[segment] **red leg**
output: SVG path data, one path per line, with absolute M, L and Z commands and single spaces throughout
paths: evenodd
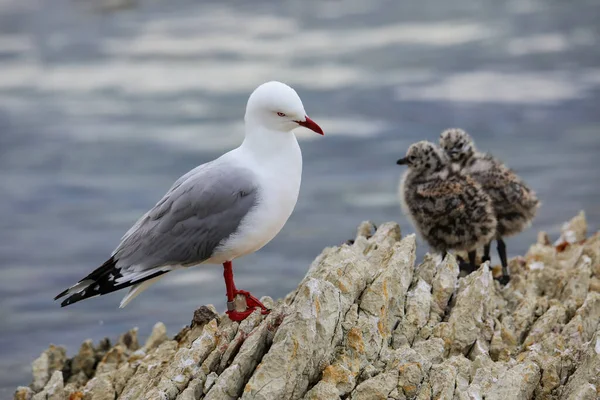
M 227 302 L 233 302 L 235 298 L 236 287 L 233 278 L 232 261 L 228 261 L 223 263 L 224 271 L 224 277 L 226 288 Z
M 233 275 L 232 265 L 231 261 L 223 262 L 224 272 L 224 278 L 226 286 L 227 304 L 227 314 L 232 321 L 241 321 L 248 317 L 254 310 L 257 307 L 261 308 L 261 314 L 267 314 L 271 311 L 265 307 L 259 300 L 248 292 L 243 290 L 237 290 L 234 282 Z M 246 311 L 239 311 L 235 310 L 235 297 L 238 295 L 243 295 L 246 299 Z

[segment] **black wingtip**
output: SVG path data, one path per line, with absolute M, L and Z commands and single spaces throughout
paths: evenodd
M 73 303 L 72 299 L 71 298 L 70 296 L 69 298 L 68 298 L 61 302 L 60 306 L 63 307 L 65 307 Z
M 123 279 L 120 269 L 116 265 L 116 261 L 112 256 L 109 260 L 75 285 L 56 296 L 55 300 L 67 295 L 69 296 L 61 302 L 61 307 L 65 307 L 83 300 L 113 292 L 145 281 L 154 278 L 167 272 L 161 269 L 140 279 L 134 280 Z

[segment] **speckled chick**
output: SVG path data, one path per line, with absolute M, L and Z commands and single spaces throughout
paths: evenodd
M 519 233 L 529 226 L 536 213 L 540 203 L 535 194 L 517 175 L 500 161 L 491 155 L 477 151 L 472 138 L 464 130 L 454 128 L 442 132 L 440 139 L 440 145 L 454 165 L 477 181 L 492 200 L 495 214 L 498 222 L 496 232 L 497 247 L 503 270 L 502 283 L 507 283 L 509 279 L 505 242 L 501 238 Z M 483 262 L 490 259 L 490 242 L 484 246 Z
M 408 165 L 408 170 L 403 176 L 400 186 L 400 196 L 403 208 L 418 232 L 424 238 L 434 251 L 439 252 L 444 256 L 450 250 L 472 251 L 493 239 L 496 228 L 496 222 L 490 198 L 476 181 L 467 175 L 462 174 L 457 168 L 451 168 L 450 162 L 441 149 L 431 142 L 421 141 L 410 146 L 405 157 L 396 162 L 400 165 Z M 469 265 L 469 270 L 475 268 L 474 258 Z

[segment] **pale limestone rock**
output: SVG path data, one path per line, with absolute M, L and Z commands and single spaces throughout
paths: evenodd
M 416 284 L 419 279 L 424 281 L 431 285 L 433 281 L 433 278 L 441 261 L 441 257 L 438 255 L 432 255 L 428 253 L 425 256 L 423 260 L 415 269 L 413 284 Z M 454 256 L 450 255 L 450 258 L 454 259 Z
M 582 254 L 588 256 L 591 260 L 591 266 L 593 275 L 597 278 L 600 278 L 600 232 L 598 232 L 590 237 L 584 244 Z
M 581 363 L 561 391 L 561 398 L 570 400 L 589 399 L 596 399 L 600 392 L 600 326 L 587 345 L 583 359 Z
M 250 379 L 244 390 L 243 399 L 298 398 L 306 391 L 311 380 L 316 379 L 321 370 L 319 365 L 330 361 L 333 347 L 342 342 L 342 318 L 363 291 L 367 280 L 373 273 L 371 266 L 362 253 L 357 253 L 353 248 L 344 246 L 338 250 L 331 252 L 321 259 L 318 265 L 312 269 L 310 278 L 305 279 L 297 291 L 286 317 L 277 330 L 270 350 L 264 357 L 260 367 Z
M 436 270 L 432 283 L 432 312 L 441 319 L 445 313 L 445 311 L 450 299 L 456 288 L 459 271 L 458 265 L 453 256 L 448 255 Z
M 259 325 L 262 320 L 262 316 L 259 311 L 254 311 L 250 316 L 239 324 L 236 335 L 229 343 L 226 351 L 222 354 L 220 364 L 216 372 L 220 374 L 230 365 L 234 358 L 238 353 L 242 345 L 255 328 Z
M 512 314 L 511 319 L 511 324 L 513 332 L 519 342 L 523 341 L 527 332 L 528 332 L 536 319 L 537 297 L 532 295 L 524 296 Z
M 35 393 L 30 387 L 25 387 L 21 386 L 16 389 L 16 390 L 13 397 L 14 400 L 31 400 Z
M 62 370 L 66 361 L 66 350 L 62 347 L 50 345 L 49 348 L 42 353 L 39 358 L 32 363 L 32 367 L 33 381 L 31 387 L 35 392 L 42 390 L 51 377 L 55 370 Z
M 136 329 L 126 332 L 112 347 L 106 338 L 95 347 L 87 340 L 73 359 L 67 360 L 63 349 L 52 346 L 34 362 L 34 382 L 31 389 L 20 388 L 13 397 L 19 400 L 68 398 L 72 400 L 137 399 L 167 400 L 230 399 L 381 399 L 385 400 L 432 399 L 472 400 L 477 399 L 596 399 L 599 393 L 600 355 L 600 234 L 584 239 L 585 221 L 580 214 L 563 229 L 563 239 L 576 239 L 555 245 L 543 234 L 524 257 L 510 259 L 511 283 L 503 287 L 493 281 L 488 263 L 467 277 L 459 279 L 455 257 L 428 256 L 415 268 L 415 235 L 400 240 L 400 228 L 394 223 L 383 224 L 375 232 L 372 223 L 362 223 L 354 243 L 326 249 L 316 258 L 298 288 L 277 303 L 265 298 L 273 312 L 266 317 L 256 313 L 240 324 L 218 315 L 212 306 L 202 306 L 195 313 L 191 324 L 170 340 L 163 324 L 156 324 L 145 345 L 138 349 Z
M 184 390 L 190 380 L 196 377 L 200 372 L 200 366 L 202 363 L 215 348 L 217 340 L 216 335 L 218 328 L 217 322 L 213 319 L 203 327 L 201 335 L 192 343 L 190 347 L 184 346 L 179 348 L 173 357 L 171 362 L 162 373 L 159 381 L 155 388 L 149 389 L 145 396 L 170 399 L 175 399 L 180 392 Z
M 88 381 L 83 390 L 83 400 L 112 400 L 116 398 L 116 392 L 110 380 L 107 376 L 99 376 L 101 377 L 96 377 Z
M 455 304 L 450 313 L 447 328 L 441 330 L 441 336 L 448 345 L 448 349 L 451 355 L 458 354 L 467 354 L 470 348 L 478 338 L 484 328 L 485 319 L 489 318 L 487 311 L 486 304 L 490 302 L 491 292 L 494 290 L 493 279 L 487 263 L 484 263 L 478 270 L 463 279 L 463 285 L 459 288 Z
M 443 364 L 439 364 L 432 367 L 429 378 L 431 386 L 431 393 L 434 398 L 442 400 L 452 400 L 454 396 L 455 383 L 458 370 L 452 365 L 444 363 Z
M 214 385 L 205 396 L 205 400 L 236 399 L 241 395 L 245 384 L 255 369 L 265 351 L 267 344 L 269 321 L 251 332 L 242 345 L 231 364 L 220 375 Z M 242 322 L 241 326 L 247 321 L 255 317 L 257 325 L 262 318 L 259 310 L 256 310 L 248 319 Z M 266 318 L 272 320 L 278 318 L 277 314 L 271 314 Z
M 527 362 L 517 365 L 507 371 L 496 380 L 485 394 L 485 400 L 503 400 L 507 399 L 522 400 L 526 400 L 530 399 L 540 379 L 540 368 L 534 362 Z
M 157 322 L 154 326 L 149 337 L 147 339 L 143 347 L 144 351 L 147 352 L 156 348 L 165 341 L 168 340 L 167 333 L 167 327 L 161 322 Z
M 206 382 L 204 384 L 203 393 L 208 393 L 209 391 L 213 386 L 219 377 L 215 372 L 211 372 L 206 378 Z
M 201 398 L 202 394 L 206 392 L 203 387 L 206 383 L 202 376 L 191 380 L 188 384 L 186 388 L 177 396 L 176 400 L 195 400 Z M 216 373 L 211 373 L 214 374 L 216 380 Z
M 120 336 L 117 342 L 117 345 L 121 345 L 128 350 L 133 351 L 137 350 L 139 348 L 139 344 L 137 336 L 138 330 L 137 326 Z
M 394 389 L 398 384 L 398 378 L 399 374 L 398 371 L 390 371 L 388 372 L 382 373 L 374 377 L 359 384 L 352 394 L 350 398 L 352 400 L 385 399 Z
M 127 350 L 122 344 L 118 344 L 107 352 L 96 366 L 96 370 L 95 375 L 99 375 L 109 373 L 114 371 L 118 369 L 119 365 L 126 361 L 127 361 Z
M 587 224 L 584 211 L 580 211 L 580 213 L 575 217 L 568 222 L 562 225 L 561 230 L 561 235 L 559 239 L 558 238 L 558 243 L 562 243 L 565 242 L 571 244 L 577 243 L 585 240 L 587 233 Z
M 444 353 L 444 341 L 440 338 L 432 338 L 425 341 L 416 342 L 413 346 L 413 350 L 427 361 L 427 365 L 433 365 L 441 363 L 443 361 Z
M 452 255 L 448 255 L 437 267 L 431 282 L 432 288 L 430 313 L 428 321 L 419 331 L 417 339 L 428 339 L 431 335 L 435 326 L 443 319 L 449 302 L 456 289 L 459 272 L 458 264 Z
M 310 390 L 306 394 L 303 398 L 305 400 L 339 400 L 340 398 L 337 387 L 331 383 L 320 381 Z
M 54 371 L 50 379 L 41 392 L 33 395 L 32 400 L 62 400 L 65 398 L 63 376 L 61 371 Z
M 565 337 L 567 347 L 570 348 L 577 349 L 575 348 L 583 349 L 594 333 L 600 320 L 600 293 L 593 292 L 589 292 L 584 302 L 576 312 L 574 317 L 566 324 L 562 332 L 563 337 Z
M 94 368 L 96 361 L 95 355 L 95 351 L 92 340 L 89 339 L 84 341 L 80 347 L 79 353 L 73 358 L 71 366 L 71 370 L 72 376 L 76 376 L 79 372 L 83 372 L 87 378 L 91 378 L 94 373 Z
M 583 304 L 589 289 L 591 274 L 591 258 L 582 254 L 574 270 L 570 272 L 570 277 L 562 291 L 560 299 L 568 310 L 572 313 Z
M 419 330 L 426 324 L 429 319 L 431 304 L 431 285 L 420 277 L 413 288 L 407 294 L 406 314 L 401 321 L 398 334 L 395 336 L 394 341 L 403 344 L 412 344 Z
M 176 352 L 178 343 L 172 340 L 168 340 L 159 345 L 156 349 L 141 360 L 136 361 L 135 373 L 127 380 L 119 398 L 121 400 L 133 400 L 138 398 L 149 390 L 158 383 L 167 365 L 165 364 L 167 360 L 171 360 Z
M 566 317 L 566 311 L 563 305 L 558 303 L 549 308 L 534 324 L 529 333 L 524 341 L 524 346 L 530 346 L 540 341 L 547 334 L 557 327 L 565 323 Z

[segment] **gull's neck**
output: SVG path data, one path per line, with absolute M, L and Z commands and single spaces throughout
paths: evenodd
M 245 129 L 245 138 L 240 147 L 242 151 L 254 154 L 255 156 L 263 158 L 271 158 L 280 156 L 285 154 L 287 150 L 292 150 L 299 147 L 295 136 L 292 132 L 288 132 L 273 130 L 257 125 L 247 123 Z

